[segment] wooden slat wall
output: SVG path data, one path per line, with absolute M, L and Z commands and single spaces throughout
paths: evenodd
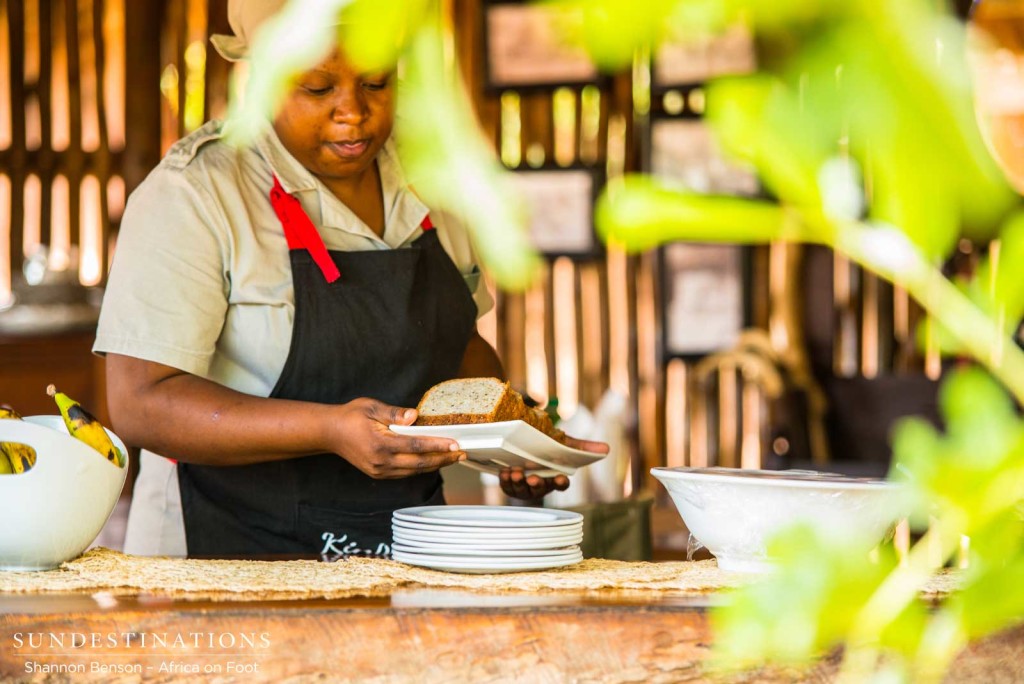
M 6 66 L 4 107 L 9 107 L 0 122 L 0 175 L 11 187 L 2 213 L 8 235 L 3 246 L 13 245 L 0 271 L 0 299 L 10 293 L 12 274 L 20 274 L 24 258 L 40 245 L 48 247 L 50 269 L 78 268 L 84 285 L 102 284 L 108 262 L 107 250 L 116 229 L 126 196 L 158 162 L 163 149 L 207 117 L 225 115 L 230 65 L 216 55 L 197 62 L 186 58 L 186 52 L 193 43 L 206 52 L 208 27 L 227 32 L 226 0 L 147 1 L 139 4 L 128 0 L 0 0 L 0 22 Z M 176 75 L 172 97 L 161 97 L 160 86 L 170 67 Z M 200 116 L 187 123 L 183 107 L 198 100 Z
M 0 169 L 10 180 L 9 204 L 2 208 L 9 234 L 5 243 L 9 250 L 0 271 L 0 300 L 10 294 L 14 278 L 19 278 L 25 258 L 34 255 L 41 246 L 47 248 L 47 267 L 54 271 L 74 270 L 83 286 L 100 285 L 106 274 L 108 238 L 121 211 L 123 178 L 125 88 L 124 31 L 125 0 L 6 0 L 2 5 L 6 43 L 5 60 L 8 66 L 5 100 L 9 107 L 10 127 L 0 151 Z M 111 40 L 121 41 L 112 52 L 105 46 Z M 104 26 L 116 28 L 106 36 Z

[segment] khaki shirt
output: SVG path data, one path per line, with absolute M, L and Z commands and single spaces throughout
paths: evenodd
M 100 315 L 94 353 L 116 353 L 167 365 L 251 395 L 269 396 L 288 357 L 294 314 L 294 293 L 287 242 L 268 196 L 275 173 L 285 190 L 298 198 L 329 249 L 353 252 L 402 248 L 419 237 L 427 208 L 408 188 L 390 140 L 377 157 L 384 199 L 385 231 L 380 238 L 286 150 L 270 126 L 253 145 L 237 149 L 221 140 L 224 124 L 212 121 L 174 145 L 162 161 L 128 199 Z M 147 555 L 185 555 L 185 540 L 174 464 L 144 450 L 128 521 L 126 552 Z M 465 279 L 482 316 L 494 303 L 482 280 L 467 231 L 448 216 L 431 211 L 440 242 Z

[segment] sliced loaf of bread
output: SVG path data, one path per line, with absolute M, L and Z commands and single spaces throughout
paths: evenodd
M 419 414 L 416 425 L 445 425 L 494 422 L 523 419 L 526 412 L 526 407 L 521 397 L 508 383 L 492 377 L 456 379 L 439 383 L 426 392 L 416 408 Z

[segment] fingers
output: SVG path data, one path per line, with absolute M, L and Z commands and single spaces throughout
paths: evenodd
M 565 439 L 566 446 L 577 449 L 594 453 L 605 454 L 609 453 L 609 445 L 605 443 L 601 442 L 577 439 L 567 435 L 566 434 Z
M 459 451 L 459 446 L 457 441 L 448 438 L 417 436 L 403 436 L 389 431 L 383 438 L 382 447 L 394 454 L 425 454 L 441 452 L 454 452 Z
M 367 415 L 371 418 L 386 425 L 396 424 L 399 425 L 410 425 L 415 422 L 417 415 L 416 410 L 390 405 L 374 399 L 365 399 Z
M 391 458 L 389 471 L 386 477 L 390 479 L 405 477 L 438 470 L 449 465 L 465 460 L 467 456 L 463 451 L 446 452 L 422 453 L 396 453 Z
M 503 469 L 499 474 L 499 482 L 504 492 L 511 497 L 527 500 L 537 499 L 554 490 L 565 491 L 569 485 L 568 477 L 561 475 L 551 478 L 545 478 L 535 475 L 527 475 L 521 467 Z
M 381 448 L 394 453 L 399 453 L 403 452 L 420 454 L 425 453 L 455 451 L 459 449 L 457 441 L 447 438 L 419 436 L 403 436 L 386 430 L 382 436 Z M 366 415 L 372 419 L 386 426 L 393 425 L 410 425 L 416 420 L 417 414 L 415 410 L 391 405 L 372 399 L 365 399 L 366 407 Z

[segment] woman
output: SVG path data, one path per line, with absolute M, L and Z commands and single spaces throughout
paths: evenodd
M 242 150 L 222 142 L 223 124 L 211 122 L 176 144 L 128 201 L 93 350 L 107 355 L 109 406 L 114 428 L 125 441 L 144 448 L 124 546 L 129 553 L 203 556 L 314 553 L 341 550 L 350 553 L 387 553 L 390 541 L 390 513 L 401 506 L 444 503 L 439 469 L 466 458 L 452 439 L 403 437 L 389 431 L 388 425 L 414 423 L 416 401 L 428 387 L 449 377 L 502 375 L 495 351 L 475 332 L 475 319 L 491 307 L 467 234 L 442 216 L 435 228 L 427 209 L 405 185 L 390 139 L 394 118 L 394 74 L 360 74 L 339 50 L 303 75 L 259 140 Z M 227 59 L 243 59 L 258 25 L 285 3 L 281 0 L 231 0 L 228 14 L 235 37 L 215 37 L 214 44 Z M 533 498 L 569 486 L 565 476 L 548 480 L 511 471 L 502 474 L 503 488 L 514 497 Z M 577 446 L 603 452 L 604 444 L 578 442 Z

